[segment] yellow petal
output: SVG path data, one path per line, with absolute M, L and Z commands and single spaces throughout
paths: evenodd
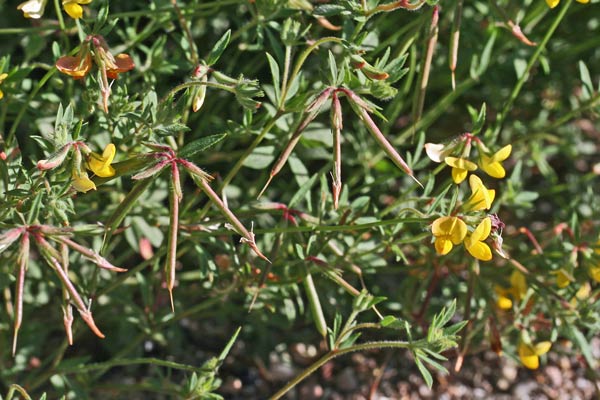
M 510 145 L 507 145 L 502 148 L 492 156 L 493 161 L 498 162 L 504 161 L 505 160 L 510 156 L 512 149 L 512 145 L 508 144 Z
M 4 92 L 3 94 L 2 90 L 0 90 L 0 101 L 4 96 Z
M 491 231 L 491 220 L 488 216 L 481 221 L 481 222 L 474 231 L 471 236 L 472 239 L 478 241 L 482 241 L 486 239 L 489 235 Z
M 87 173 L 84 172 L 79 175 L 73 173 L 72 179 L 73 177 L 72 185 L 77 191 L 86 193 L 90 190 L 96 190 L 96 186 L 95 186 L 94 182 L 89 179 Z
M 560 0 L 546 0 L 547 5 L 551 8 L 554 8 L 559 4 Z
M 74 2 L 70 2 L 66 3 L 63 2 L 63 6 L 65 11 L 70 17 L 74 19 L 78 19 L 82 17 L 83 15 L 83 8 L 78 4 Z
M 589 3 L 589 0 L 575 0 L 578 1 L 580 3 L 586 4 Z
M 432 232 L 434 236 L 439 237 L 445 237 L 451 240 L 455 244 L 460 244 L 464 239 L 467 233 L 467 228 L 465 223 L 459 217 L 453 217 L 447 216 L 445 217 L 441 217 L 435 220 L 432 225 Z
M 507 297 L 503 296 L 500 296 L 497 301 L 497 305 L 500 309 L 507 310 L 512 308 L 512 300 Z
M 471 175 L 469 179 L 469 184 L 471 188 L 472 192 L 471 196 L 465 204 L 463 208 L 468 211 L 477 211 L 486 209 L 490 209 L 493 202 L 495 198 L 495 189 L 487 189 L 479 177 L 475 175 Z
M 588 271 L 589 274 L 592 279 L 597 282 L 600 282 L 600 266 L 596 266 L 594 267 L 590 267 Z
M 102 156 L 92 152 L 88 161 L 88 168 L 96 175 L 100 177 L 110 177 L 115 175 L 115 171 L 111 164 L 114 158 L 116 151 L 114 144 L 110 143 L 105 148 L 103 152 Z
M 453 180 L 456 184 L 460 184 L 463 180 L 464 181 L 468 173 L 468 171 L 464 169 L 454 168 L 452 168 L 452 176 Z
M 510 279 L 511 287 L 513 290 L 515 297 L 519 300 L 524 297 L 527 291 L 527 285 L 525 277 L 521 272 L 515 270 L 511 275 Z
M 477 169 L 477 165 L 474 163 L 468 160 L 462 158 L 450 157 L 446 157 L 444 160 L 446 164 L 454 168 L 462 169 L 470 171 L 474 171 Z
M 465 246 L 467 250 L 473 257 L 482 261 L 488 261 L 492 259 L 492 253 L 490 247 L 486 243 L 478 241 L 473 241 L 468 237 L 465 241 Z
M 547 353 L 550 349 L 552 345 L 553 344 L 549 341 L 542 341 L 544 342 L 540 342 L 535 345 L 534 350 L 536 355 L 540 356 Z
M 442 238 L 438 238 L 435 240 L 435 244 L 436 252 L 441 255 L 444 255 L 449 253 L 453 247 L 452 242 L 449 240 Z
M 483 169 L 485 173 L 494 178 L 500 179 L 505 177 L 506 173 L 502 165 L 498 162 L 493 162 L 488 158 L 486 156 L 482 156 L 481 164 L 481 168 Z
M 522 343 L 519 346 L 518 351 L 519 357 L 524 366 L 530 369 L 537 369 L 539 366 L 539 358 L 535 351 L 532 347 Z
M 556 274 L 556 282 L 558 287 L 560 288 L 564 288 L 570 285 L 571 281 L 572 278 L 562 269 L 560 269 Z

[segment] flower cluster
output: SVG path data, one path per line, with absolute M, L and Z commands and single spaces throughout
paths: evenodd
M 134 68 L 135 64 L 129 55 L 122 53 L 115 56 L 110 52 L 107 44 L 103 37 L 99 35 L 89 35 L 80 46 L 79 53 L 75 56 L 66 56 L 60 57 L 56 63 L 57 69 L 61 72 L 72 77 L 77 80 L 85 78 L 91 69 L 93 59 L 101 72 L 100 89 L 102 94 L 104 111 L 108 113 L 108 100 L 111 91 L 108 79 L 117 79 L 119 74 L 129 71 Z
M 94 175 L 103 178 L 108 178 L 114 176 L 116 172 L 111 165 L 116 153 L 116 149 L 115 145 L 111 143 L 107 145 L 101 155 L 94 152 L 84 143 L 80 141 L 74 141 L 66 144 L 47 159 L 38 161 L 37 168 L 41 171 L 53 169 L 62 164 L 71 149 L 74 151 L 71 173 L 73 188 L 80 192 L 87 192 L 90 190 L 96 190 L 96 185 L 89 177 L 87 170 L 91 171 Z
M 560 0 L 546 0 L 547 5 L 551 8 L 555 8 L 560 2 Z M 576 0 L 577 2 L 585 4 L 589 3 L 589 0 Z
M 471 134 L 463 134 L 460 139 L 447 145 L 428 143 L 424 146 L 428 155 L 434 162 L 442 162 L 452 168 L 452 179 L 456 184 L 460 184 L 469 176 L 468 180 L 471 191 L 470 197 L 447 216 L 441 216 L 434 221 L 431 228 L 434 239 L 436 252 L 441 255 L 448 254 L 454 246 L 462 243 L 470 255 L 479 260 L 488 261 L 492 259 L 492 252 L 490 247 L 485 241 L 492 235 L 496 249 L 502 248 L 500 235 L 503 224 L 497 217 L 488 215 L 481 216 L 479 211 L 486 211 L 490 209 L 495 198 L 495 190 L 487 188 L 477 175 L 468 173 L 480 168 L 488 175 L 495 178 L 503 178 L 506 173 L 501 163 L 508 158 L 512 149 L 511 145 L 506 146 L 493 154 L 480 140 Z M 475 163 L 468 159 L 474 141 L 477 146 L 479 156 Z M 469 234 L 469 225 L 472 229 Z
M 48 0 L 28 0 L 18 5 L 17 9 L 22 11 L 25 18 L 39 19 L 43 16 L 47 1 Z M 62 0 L 62 4 L 65 11 L 72 19 L 81 19 L 83 15 L 83 9 L 80 4 L 89 4 L 93 0 Z
M 8 74 L 7 73 L 4 73 L 0 74 L 0 85 L 8 76 Z M 4 96 L 4 94 L 2 90 L 0 88 L 0 98 L 1 100 Z

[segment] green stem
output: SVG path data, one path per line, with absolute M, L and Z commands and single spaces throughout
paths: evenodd
M 190 48 L 190 60 L 194 65 L 198 65 L 199 59 L 195 43 L 187 22 L 182 12 L 177 3 L 177 0 L 171 0 L 171 3 L 176 13 L 181 27 L 185 35 L 187 41 Z
M 507 116 L 519 94 L 523 86 L 528 79 L 531 70 L 538 60 L 550 39 L 553 35 L 562 20 L 566 14 L 573 0 L 567 0 L 555 18 L 543 39 L 530 59 L 526 67 L 510 95 L 509 98 L 498 117 L 495 129 L 492 134 L 492 143 L 496 140 L 502 128 L 504 122 Z
M 24 388 L 16 384 L 11 384 L 7 395 L 6 398 L 8 400 L 12 400 L 12 398 L 15 392 L 19 392 L 22 397 L 26 400 L 32 400 L 28 393 L 27 392 Z
M 97 363 L 84 365 L 80 365 L 64 368 L 59 368 L 55 373 L 64 374 L 68 374 L 89 372 L 99 370 L 120 366 L 137 365 L 152 365 L 170 368 L 180 370 L 200 373 L 205 372 L 213 372 L 213 368 L 206 369 L 184 364 L 153 358 L 133 358 L 131 359 L 115 359 L 102 363 Z
M 272 400 L 276 400 L 281 398 L 300 382 L 309 376 L 329 361 L 337 357 L 353 352 L 377 349 L 386 348 L 411 348 L 414 344 L 402 341 L 379 341 L 377 342 L 368 342 L 351 346 L 345 349 L 333 350 L 327 353 L 313 364 L 307 368 L 298 375 L 270 398 Z

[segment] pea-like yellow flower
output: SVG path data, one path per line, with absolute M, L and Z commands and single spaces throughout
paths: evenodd
M 115 169 L 110 165 L 112 162 L 116 153 L 116 148 L 114 144 L 110 143 L 105 148 L 102 155 L 93 152 L 89 155 L 88 162 L 88 167 L 96 176 L 103 177 L 111 177 L 115 175 Z
M 96 190 L 96 187 L 93 181 L 89 179 L 88 174 L 84 171 L 78 171 L 74 170 L 72 174 L 72 185 L 77 191 L 86 193 L 90 190 Z
M 467 227 L 464 221 L 463 221 L 457 217 L 449 216 L 441 217 L 435 220 L 432 225 L 432 232 L 435 238 L 435 244 L 436 252 L 441 255 L 444 255 L 450 252 L 453 246 L 461 243 L 464 239 L 467 233 Z
M 507 288 L 496 286 L 495 290 L 498 296 L 497 305 L 500 308 L 506 310 L 512 308 L 513 300 L 518 302 L 525 297 L 527 290 L 527 285 L 525 277 L 520 271 L 514 270 L 510 277 L 510 287 Z
M 452 176 L 453 180 L 456 184 L 460 184 L 466 177 L 469 171 L 474 171 L 477 169 L 477 165 L 470 161 L 463 158 L 451 157 L 445 157 L 444 162 L 448 165 L 452 167 Z
M 512 145 L 508 145 L 503 147 L 497 152 L 490 156 L 482 153 L 480 157 L 480 166 L 489 176 L 500 179 L 500 178 L 504 178 L 506 173 L 504 168 L 501 163 L 501 162 L 505 160 L 510 156 L 512 149 Z
M 469 179 L 469 183 L 472 193 L 472 194 L 467 201 L 463 206 L 464 211 L 472 211 L 489 210 L 495 197 L 495 189 L 487 189 L 480 178 L 475 175 L 471 175 Z
M 593 266 L 589 268 L 588 272 L 591 278 L 595 281 L 600 283 L 600 266 Z
M 0 74 L 0 85 L 5 80 L 8 75 L 7 73 L 4 73 Z M 1 100 L 4 96 L 4 94 L 0 88 L 0 98 Z
M 89 4 L 93 0 L 63 0 L 62 3 L 65 11 L 70 17 L 74 19 L 80 19 L 83 15 L 83 9 L 80 4 Z
M 464 245 L 468 252 L 475 258 L 484 261 L 488 261 L 492 259 L 492 253 L 490 247 L 483 241 L 490 235 L 491 229 L 491 221 L 489 217 L 485 217 L 473 232 L 472 234 L 464 239 Z
M 520 359 L 524 366 L 530 369 L 537 369 L 539 366 L 539 356 L 543 355 L 549 351 L 552 345 L 551 341 L 545 341 L 538 343 L 534 345 L 527 344 L 521 341 L 518 348 L 518 352 Z
M 556 274 L 556 283 L 559 288 L 564 288 L 570 285 L 571 282 L 575 279 L 568 273 L 563 269 L 559 269 L 555 274 Z
M 560 0 L 546 0 L 547 5 L 551 8 L 555 8 L 560 2 Z M 581 3 L 585 4 L 589 3 L 589 0 L 575 0 Z
M 22 11 L 25 18 L 37 19 L 42 18 L 47 1 L 48 0 L 30 0 L 22 3 L 17 6 L 17 9 Z

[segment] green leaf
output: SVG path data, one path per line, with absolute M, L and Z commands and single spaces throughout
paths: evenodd
M 181 158 L 189 158 L 193 157 L 196 153 L 204 151 L 209 148 L 213 146 L 223 140 L 227 135 L 227 133 L 218 134 L 212 135 L 195 140 L 186 144 L 183 148 L 178 154 Z
M 580 60 L 578 64 L 579 68 L 580 76 L 583 86 L 582 97 L 581 95 L 582 100 L 589 100 L 592 96 L 594 92 L 594 85 L 593 85 L 589 70 L 584 62 Z
M 474 135 L 478 134 L 481 130 L 482 129 L 485 122 L 486 116 L 486 103 L 483 103 L 475 121 L 471 132 Z
M 247 157 L 243 164 L 246 167 L 259 170 L 266 169 L 264 168 L 268 167 L 275 158 L 274 152 L 275 150 L 275 146 L 262 146 L 256 148 L 251 155 Z
M 415 362 L 424 380 L 428 387 L 429 388 L 431 389 L 433 383 L 433 379 L 431 374 L 428 370 L 424 365 L 420 359 L 419 356 L 415 355 Z
M 340 5 L 328 4 L 324 4 L 326 5 L 321 5 L 315 8 L 313 12 L 314 15 L 321 16 L 330 16 L 337 15 L 345 11 L 346 11 L 346 7 Z
M 168 124 L 161 124 L 154 127 L 154 132 L 161 136 L 172 136 L 184 132 L 190 131 L 190 128 L 186 125 L 177 122 L 173 122 Z
M 273 86 L 275 94 L 275 100 L 276 104 L 279 104 L 281 95 L 280 90 L 280 84 L 281 86 L 280 77 L 280 70 L 277 61 L 267 52 L 266 54 L 270 69 L 272 77 Z
M 212 49 L 208 56 L 206 60 L 207 65 L 210 66 L 214 65 L 219 59 L 229 44 L 231 36 L 231 30 L 228 30 L 217 42 Z

